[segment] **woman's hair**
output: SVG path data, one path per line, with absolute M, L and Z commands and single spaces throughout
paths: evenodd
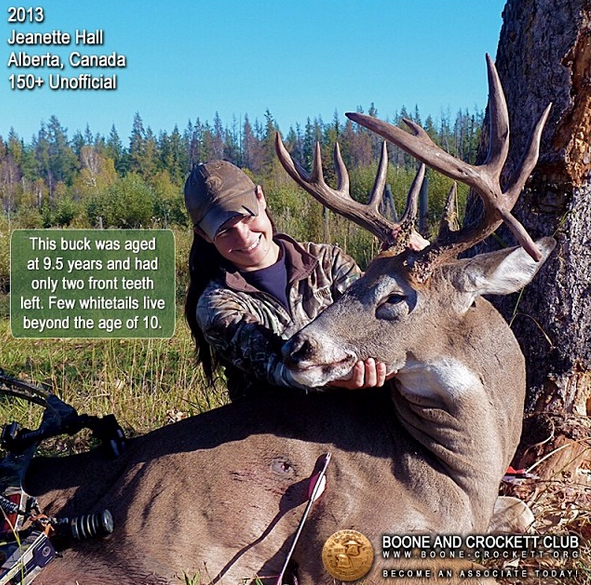
M 213 384 L 215 371 L 219 365 L 215 354 L 205 338 L 197 322 L 196 311 L 198 300 L 211 280 L 222 271 L 223 258 L 213 244 L 209 243 L 195 232 L 189 256 L 189 283 L 185 305 L 185 316 L 196 345 L 196 359 L 202 365 L 204 373 L 208 382 Z

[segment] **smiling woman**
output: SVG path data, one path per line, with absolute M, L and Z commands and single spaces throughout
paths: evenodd
M 186 305 L 186 316 L 196 342 L 197 356 L 211 382 L 218 367 L 224 367 L 231 399 L 267 391 L 282 386 L 301 388 L 284 365 L 281 350 L 286 341 L 336 300 L 359 275 L 360 271 L 352 259 L 334 245 L 295 242 L 291 237 L 275 232 L 262 188 L 254 183 L 243 171 L 227 161 L 213 161 L 198 166 L 192 171 L 185 185 L 185 202 L 194 227 L 194 241 L 189 260 L 190 282 Z M 345 388 L 363 388 L 383 385 L 386 375 L 385 365 L 369 359 L 364 362 L 352 363 L 336 385 Z
M 247 175 L 231 163 L 224 161 L 216 161 L 198 166 L 188 178 L 185 190 L 187 207 L 194 224 L 195 232 L 207 242 L 213 245 L 222 257 L 243 272 L 252 272 L 267 268 L 276 263 L 279 257 L 280 247 L 273 239 L 274 231 L 271 221 L 266 212 L 266 201 L 261 187 L 254 184 Z

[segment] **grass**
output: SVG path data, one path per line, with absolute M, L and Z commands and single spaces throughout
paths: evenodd
M 171 339 L 97 340 L 46 340 L 14 339 L 10 332 L 7 297 L 0 297 L 0 366 L 10 375 L 50 389 L 79 412 L 97 415 L 114 414 L 129 436 L 141 434 L 170 422 L 208 410 L 225 402 L 225 392 L 221 389 L 208 389 L 200 368 L 195 365 L 193 343 L 188 329 L 181 316 L 178 321 L 175 334 Z M 11 397 L 0 397 L 0 422 L 15 420 L 30 428 L 37 426 L 42 413 L 42 408 Z M 74 438 L 68 448 L 77 449 Z

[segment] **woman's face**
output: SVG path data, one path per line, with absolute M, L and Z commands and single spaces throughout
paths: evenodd
M 220 254 L 237 268 L 242 271 L 252 271 L 268 267 L 278 261 L 279 247 L 273 240 L 273 229 L 269 218 L 266 212 L 266 203 L 262 191 L 257 187 L 257 195 L 259 210 L 258 216 L 238 216 L 225 223 L 212 242 Z

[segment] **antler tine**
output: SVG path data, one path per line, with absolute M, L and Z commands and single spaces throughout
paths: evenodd
M 421 163 L 413 181 L 407 197 L 407 201 L 405 209 L 399 222 L 401 225 L 410 224 L 411 228 L 415 226 L 418 210 L 418 202 L 420 193 L 424 180 L 426 169 L 426 164 Z
M 377 212 L 381 201 L 386 183 L 388 166 L 388 161 L 387 142 L 383 140 L 378 170 L 376 176 L 368 201 L 368 206 Z
M 454 181 L 448 195 L 440 223 L 439 234 L 439 238 L 448 237 L 459 229 L 457 215 L 457 183 Z
M 507 105 L 499 77 L 492 59 L 487 55 L 488 76 L 490 89 L 489 104 L 490 142 L 486 161 L 481 165 L 473 165 L 457 159 L 436 145 L 422 128 L 412 120 L 404 120 L 410 132 L 372 117 L 357 113 L 346 113 L 347 117 L 372 130 L 438 171 L 473 188 L 483 201 L 484 213 L 479 224 L 470 229 L 464 228 L 453 232 L 448 229 L 441 230 L 434 245 L 424 253 L 424 262 L 442 263 L 446 258 L 453 257 L 491 235 L 504 220 L 521 245 L 536 261 L 541 258 L 540 252 L 525 229 L 511 213 L 513 207 L 529 175 L 537 161 L 542 130 L 548 115 L 548 108 L 542 115 L 535 128 L 528 150 L 518 171 L 507 189 L 503 190 L 500 185 L 501 172 L 507 158 L 509 146 L 509 126 Z
M 506 213 L 500 213 L 503 219 L 516 238 L 520 245 L 537 261 L 541 260 L 542 255 L 531 237 L 519 221 L 509 212 L 517 200 L 537 162 L 539 155 L 539 151 L 542 132 L 548 117 L 552 104 L 549 104 L 540 117 L 532 133 L 529 146 L 519 166 L 512 177 L 506 190 L 507 199 L 512 202 Z
M 393 245 L 397 240 L 400 224 L 387 220 L 377 210 L 377 204 L 373 203 L 377 193 L 372 193 L 371 205 L 364 205 L 354 200 L 349 193 L 349 177 L 337 144 L 334 153 L 339 185 L 336 191 L 328 186 L 323 177 L 321 156 L 319 144 L 316 149 L 312 173 L 308 174 L 290 155 L 282 142 L 280 134 L 277 132 L 275 142 L 277 155 L 281 163 L 290 176 L 303 188 L 321 203 L 336 213 L 345 217 L 373 234 L 387 247 Z M 375 180 L 378 187 L 385 181 L 385 173 L 387 169 L 387 153 L 381 162 L 379 176 L 383 172 L 384 178 Z
M 338 189 L 347 194 L 348 197 L 350 185 L 349 180 L 349 175 L 341 155 L 340 152 L 340 148 L 338 142 L 335 142 L 333 153 L 333 160 L 337 177 L 337 183 Z M 319 144 L 318 146 L 318 153 L 319 151 Z
M 506 191 L 509 197 L 516 199 L 518 198 L 526 182 L 538 161 L 540 144 L 541 140 L 542 132 L 552 107 L 552 103 L 550 103 L 543 112 L 535 126 L 530 139 L 529 147 L 524 156 L 519 167 L 510 181 Z
M 315 145 L 314 156 L 313 162 L 312 171 L 310 175 L 310 181 L 313 183 L 317 183 L 320 185 L 324 186 L 326 185 L 323 174 L 323 167 L 322 163 L 320 143 L 317 141 Z M 340 190 L 340 184 L 337 188 L 337 190 Z M 348 172 L 347 175 L 348 178 Z
M 296 161 L 290 156 L 282 141 L 279 132 L 276 133 L 275 144 L 276 152 L 281 163 L 285 170 L 292 178 L 295 182 L 301 185 L 310 179 L 308 172 Z
M 507 158 L 509 149 L 509 117 L 506 99 L 502 87 L 498 73 L 490 55 L 486 55 L 489 90 L 490 93 L 488 105 L 489 109 L 489 147 L 486 160 L 482 165 L 489 168 L 493 174 L 500 175 Z

